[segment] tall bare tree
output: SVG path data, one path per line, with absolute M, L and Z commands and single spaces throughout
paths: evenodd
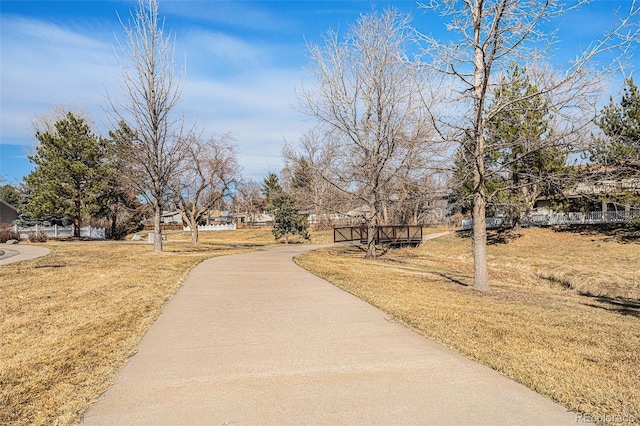
M 553 20 L 588 1 L 578 0 L 567 6 L 562 2 L 554 0 L 537 1 L 531 0 L 443 0 L 421 5 L 449 18 L 448 33 L 454 39 L 444 43 L 426 34 L 421 35 L 426 56 L 424 63 L 441 75 L 440 87 L 450 87 L 447 108 L 456 115 L 433 117 L 443 139 L 465 142 L 473 173 L 473 220 L 474 289 L 485 291 L 489 288 L 486 252 L 486 208 L 487 198 L 485 183 L 492 173 L 501 171 L 488 169 L 485 163 L 487 123 L 512 105 L 520 103 L 530 97 L 542 97 L 554 119 L 549 125 L 553 136 L 546 138 L 545 145 L 519 154 L 513 161 L 520 161 L 540 149 L 551 146 L 563 147 L 569 151 L 586 136 L 594 120 L 600 85 L 613 72 L 611 67 L 594 68 L 593 59 L 606 52 L 620 52 L 612 63 L 625 59 L 630 46 L 637 41 L 638 28 L 632 17 L 639 15 L 635 1 L 629 3 L 630 11 L 620 19 L 616 19 L 612 29 L 575 58 L 566 69 L 556 70 L 547 63 L 555 41 L 555 33 L 545 31 Z M 500 79 L 514 62 L 526 67 L 537 92 L 499 99 L 492 98 Z
M 191 228 L 192 243 L 199 243 L 198 224 L 220 200 L 232 197 L 241 179 L 241 170 L 237 160 L 236 149 L 229 135 L 224 135 L 218 139 L 212 138 L 206 141 L 201 141 L 194 137 L 184 144 L 186 154 L 179 169 L 175 170 L 170 181 L 172 197 L 184 221 Z
M 331 226 L 334 214 L 350 210 L 350 203 L 343 193 L 322 177 L 321 171 L 326 171 L 331 163 L 328 151 L 322 148 L 324 144 L 322 135 L 312 129 L 300 137 L 299 144 L 295 148 L 287 144 L 282 151 L 282 155 L 285 165 L 281 173 L 284 187 L 291 193 L 299 206 L 314 215 L 313 225 L 318 229 Z
M 260 185 L 254 180 L 242 181 L 236 189 L 236 193 L 233 202 L 236 214 L 242 213 L 247 215 L 245 218 L 247 222 L 255 222 L 256 216 L 264 212 L 266 208 L 266 203 L 262 195 Z
M 165 35 L 164 25 L 158 15 L 158 0 L 139 0 L 138 5 L 126 23 L 121 21 L 126 35 L 126 42 L 119 44 L 120 50 L 122 95 L 119 99 L 109 98 L 116 121 L 121 124 L 125 123 L 134 136 L 128 146 L 123 147 L 122 154 L 126 161 L 128 179 L 135 189 L 152 206 L 154 214 L 154 251 L 162 252 L 162 242 L 161 216 L 164 198 L 168 190 L 172 173 L 181 162 L 185 154 L 181 136 L 183 120 L 176 110 L 182 91 L 182 74 L 175 72 L 174 45 L 171 34 Z
M 393 9 L 388 11 L 361 16 L 341 40 L 336 31 L 328 31 L 324 46 L 309 45 L 313 63 L 311 72 L 317 84 L 313 90 L 303 90 L 299 95 L 301 110 L 317 120 L 322 143 L 320 157 L 328 160 L 323 169 L 318 171 L 322 178 L 351 198 L 352 202 L 360 204 L 363 219 L 369 228 L 369 237 L 366 257 L 375 257 L 374 228 L 380 223 L 383 204 L 392 196 L 392 183 L 409 164 L 412 158 L 424 154 L 423 148 L 430 128 L 422 101 L 422 78 L 418 69 L 408 66 L 404 60 L 410 42 L 409 19 Z

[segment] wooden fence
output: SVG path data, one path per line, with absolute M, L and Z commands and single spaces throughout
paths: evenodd
M 234 223 L 232 224 L 226 224 L 204 225 L 198 225 L 198 231 L 217 231 L 232 230 L 236 230 L 237 228 L 236 224 Z M 184 229 L 182 230 L 186 232 L 191 230 L 191 228 L 187 226 L 186 226 L 182 228 Z
M 419 245 L 422 241 L 423 234 L 421 226 L 375 226 L 374 244 L 399 245 Z M 363 244 L 368 242 L 369 227 L 361 225 L 360 226 L 344 227 L 338 227 L 334 228 L 334 243 L 343 242 L 357 241 Z
M 183 229 L 183 225 L 180 221 L 180 223 L 162 223 L 161 225 L 161 229 L 162 231 L 169 230 L 178 230 L 182 231 Z M 152 224 L 145 224 L 143 229 L 145 230 L 149 230 L 153 231 L 154 229 L 154 225 Z

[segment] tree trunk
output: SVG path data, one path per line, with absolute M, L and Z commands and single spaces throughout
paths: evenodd
M 74 237 L 79 238 L 80 236 L 80 218 L 77 216 L 75 216 L 74 219 Z
M 111 231 L 111 239 L 116 239 L 117 218 L 118 214 L 118 209 L 117 204 L 114 204 L 113 209 L 110 216 L 111 222 L 111 227 L 110 225 Z
M 162 252 L 163 250 L 162 238 L 161 219 L 161 208 L 159 203 L 155 203 L 154 208 L 154 252 Z
M 390 223 L 389 218 L 387 204 L 386 202 L 382 202 L 381 204 L 382 208 L 382 221 L 381 225 L 387 225 Z
M 473 219 L 473 246 L 474 268 L 474 273 L 473 288 L 480 291 L 485 291 L 489 290 L 487 261 L 486 254 L 486 245 L 487 239 L 486 228 L 485 205 L 485 200 L 479 194 L 475 194 L 474 198 Z
M 382 204 L 378 191 L 374 190 L 373 198 L 373 202 L 369 203 L 371 216 L 367 223 L 367 227 L 368 231 L 367 236 L 367 247 L 366 258 L 375 258 L 376 256 L 375 238 L 377 231 L 377 225 L 380 225 L 381 206 Z M 377 189 L 377 181 L 375 187 Z
M 199 232 L 197 223 L 194 219 L 193 223 L 189 223 L 189 224 L 191 231 L 191 242 L 194 244 L 199 244 Z
M 375 235 L 377 229 L 375 225 L 370 221 L 367 226 L 367 247 L 366 258 L 376 258 Z
M 484 176 L 484 140 L 481 133 L 476 138 L 476 155 L 474 171 L 473 223 L 473 240 L 472 244 L 474 263 L 474 272 L 473 289 L 480 291 L 485 291 L 489 290 L 488 273 L 486 251 L 487 236 L 486 227 L 486 200 Z
M 74 226 L 74 237 L 80 238 L 81 214 L 81 208 L 80 201 L 76 199 L 75 204 Z
M 489 287 L 487 267 L 486 248 L 487 237 L 486 232 L 486 209 L 484 147 L 484 104 L 487 86 L 487 81 L 490 70 L 485 62 L 485 54 L 481 41 L 482 17 L 482 1 L 475 0 L 472 11 L 474 36 L 474 143 L 474 183 L 473 206 L 473 243 L 474 273 L 473 288 L 479 291 L 487 291 Z

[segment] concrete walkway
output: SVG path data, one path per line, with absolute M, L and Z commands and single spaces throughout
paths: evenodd
M 44 256 L 50 253 L 50 249 L 42 247 L 30 245 L 10 244 L 2 244 L 0 247 L 0 265 L 4 265 L 21 261 L 33 259 Z
M 274 247 L 264 251 L 207 260 L 193 270 L 180 291 L 167 305 L 138 347 L 138 352 L 119 373 L 114 384 L 83 417 L 86 425 L 174 424 L 179 425 L 265 424 L 270 425 L 345 424 L 452 425 L 546 425 L 575 424 L 575 416 L 560 406 L 488 368 L 471 361 L 415 333 L 394 321 L 381 311 L 297 267 L 291 257 L 311 248 L 307 246 Z

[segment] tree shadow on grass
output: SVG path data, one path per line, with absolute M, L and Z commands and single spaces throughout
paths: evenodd
M 487 230 L 487 245 L 509 244 L 510 242 L 520 238 L 524 235 L 510 228 L 501 228 L 503 229 L 491 230 Z M 471 238 L 473 235 L 472 231 L 468 230 L 462 231 L 456 231 L 456 236 L 460 238 Z
M 449 275 L 445 274 L 441 272 L 430 272 L 433 274 L 441 277 L 455 284 L 465 287 L 470 287 L 471 285 Z
M 623 315 L 633 316 L 640 319 L 640 301 L 636 299 L 618 298 L 612 298 L 601 296 L 589 296 L 601 304 L 586 303 L 587 306 L 605 310 Z
M 602 224 L 580 225 L 573 225 L 557 226 L 553 228 L 554 232 L 574 233 L 586 236 L 604 236 L 609 237 L 604 241 L 613 241 L 621 243 L 640 243 L 640 226 L 621 223 L 617 223 L 615 224 Z

